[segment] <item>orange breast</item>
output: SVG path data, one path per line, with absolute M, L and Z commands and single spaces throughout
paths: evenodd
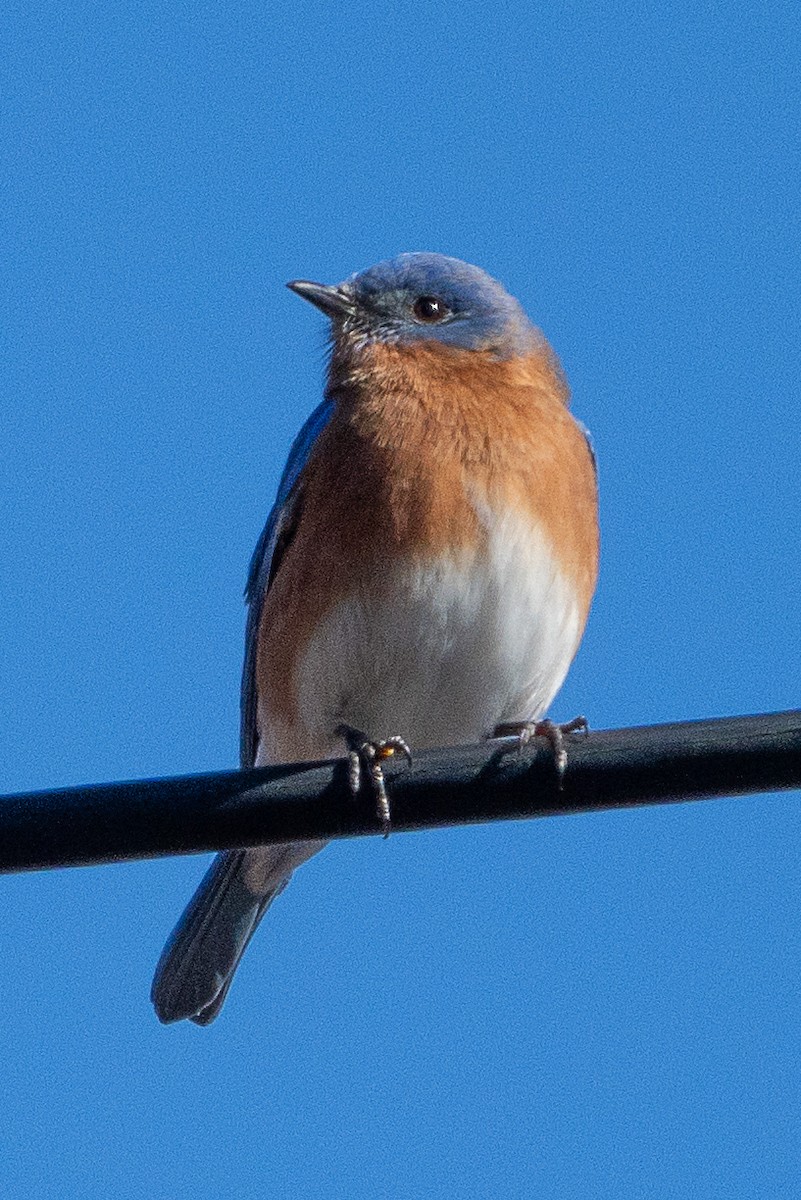
M 261 712 L 292 722 L 296 711 L 296 668 L 311 634 L 328 609 L 360 587 L 381 590 L 383 564 L 390 559 L 414 559 L 479 550 L 486 535 L 477 510 L 484 501 L 497 512 L 513 507 L 547 534 L 565 577 L 575 590 L 584 625 L 595 585 L 598 561 L 597 497 L 594 473 L 586 440 L 567 410 L 568 393 L 557 363 L 547 347 L 527 357 L 500 362 L 485 354 L 428 343 L 413 347 L 371 346 L 345 367 L 335 362 L 329 387 L 338 404 L 304 471 L 298 526 L 263 604 L 256 670 Z

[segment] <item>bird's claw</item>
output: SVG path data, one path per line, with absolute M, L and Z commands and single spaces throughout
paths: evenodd
M 411 749 L 400 735 L 378 740 L 369 739 L 366 735 L 348 726 L 340 726 L 335 732 L 345 740 L 348 750 L 348 781 L 351 792 L 355 795 L 360 790 L 363 770 L 367 772 L 376 800 L 376 812 L 384 830 L 384 836 L 388 837 L 391 827 L 391 811 L 382 764 L 388 759 L 400 754 L 410 765 L 412 761 Z
M 583 716 L 577 716 L 569 722 L 558 724 L 548 719 L 537 721 L 526 721 L 506 723 L 496 726 L 493 736 L 498 737 L 515 736 L 518 740 L 516 744 L 519 752 L 536 736 L 542 736 L 550 743 L 554 754 L 554 760 L 560 791 L 563 786 L 563 781 L 568 759 L 566 736 L 580 731 L 586 735 L 589 731 L 588 720 Z

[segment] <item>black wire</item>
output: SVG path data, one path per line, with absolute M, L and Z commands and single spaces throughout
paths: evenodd
M 520 754 L 509 740 L 418 753 L 411 767 L 389 760 L 386 771 L 394 831 L 702 799 L 730 795 L 801 788 L 801 710 L 774 714 L 605 731 L 570 737 L 567 769 L 560 787 L 550 746 L 538 738 Z M 289 765 L 14 795 L 0 799 L 0 872 L 91 864 L 287 841 L 357 836 L 384 832 L 369 789 L 354 797 L 349 791 L 345 760 L 322 763 Z

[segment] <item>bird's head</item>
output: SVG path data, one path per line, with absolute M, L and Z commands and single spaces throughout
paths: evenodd
M 364 270 L 336 286 L 297 280 L 287 286 L 331 317 L 335 345 L 344 342 L 356 347 L 377 343 L 408 345 L 418 342 L 438 342 L 458 349 L 487 351 L 504 360 L 526 354 L 542 346 L 542 336 L 529 320 L 519 303 L 483 270 L 455 258 L 432 253 L 405 253 Z

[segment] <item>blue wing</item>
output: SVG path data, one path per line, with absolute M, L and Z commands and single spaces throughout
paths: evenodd
M 275 503 L 256 546 L 250 565 L 245 593 L 248 610 L 241 694 L 240 759 L 242 767 L 253 766 L 258 742 L 256 723 L 257 702 L 255 680 L 256 643 L 263 601 L 294 531 L 300 477 L 319 436 L 329 422 L 334 409 L 333 400 L 324 400 L 307 419 L 293 443 L 281 478 Z

